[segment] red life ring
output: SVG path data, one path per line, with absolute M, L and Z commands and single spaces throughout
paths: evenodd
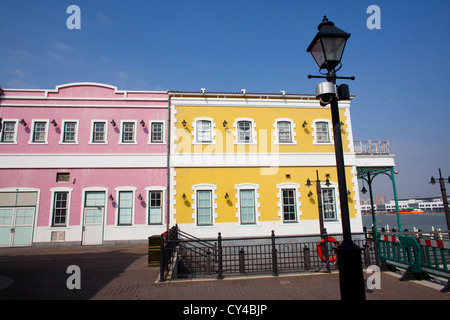
M 317 245 L 317 252 L 319 256 L 323 262 L 326 262 L 326 258 L 324 254 L 322 252 L 322 246 L 324 245 L 325 241 L 323 238 Z M 337 244 L 337 240 L 335 238 L 329 237 L 327 238 L 327 242 L 331 242 L 332 243 Z M 329 257 L 329 262 L 335 262 L 337 259 L 336 255 Z

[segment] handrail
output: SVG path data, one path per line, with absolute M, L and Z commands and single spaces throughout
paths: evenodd
M 369 155 L 391 155 L 390 142 L 389 140 L 383 141 L 375 141 L 370 140 L 366 141 L 354 141 L 354 149 L 356 154 Z

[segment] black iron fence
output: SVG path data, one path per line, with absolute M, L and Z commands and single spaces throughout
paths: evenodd
M 276 236 L 274 232 L 269 236 L 265 237 L 239 238 L 222 238 L 220 232 L 216 239 L 199 239 L 180 230 L 176 226 L 161 237 L 161 272 L 160 281 L 171 279 L 215 277 L 220 278 L 227 276 L 262 274 L 270 274 L 277 275 L 281 273 L 298 272 L 311 272 L 323 270 L 337 270 L 335 255 L 333 247 L 342 241 L 342 236 L 337 234 L 325 234 L 320 237 L 314 235 L 306 236 Z M 368 266 L 376 263 L 375 250 L 373 238 L 370 233 L 353 234 L 353 241 L 362 248 L 362 256 L 363 265 Z M 323 243 L 320 238 L 328 240 Z

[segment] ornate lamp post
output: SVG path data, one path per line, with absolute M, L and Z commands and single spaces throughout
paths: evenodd
M 307 49 L 311 54 L 319 67 L 319 72 L 323 69 L 327 70 L 326 76 L 313 76 L 309 75 L 308 78 L 325 78 L 327 82 L 320 83 L 316 88 L 316 97 L 320 100 L 322 107 L 330 103 L 333 126 L 334 139 L 339 191 L 343 237 L 343 242 L 336 248 L 338 259 L 341 299 L 344 300 L 365 300 L 365 289 L 361 257 L 361 248 L 352 241 L 349 213 L 347 189 L 346 183 L 344 159 L 338 103 L 338 91 L 340 100 L 349 100 L 348 86 L 342 85 L 337 91 L 335 83 L 336 79 L 354 79 L 354 77 L 337 77 L 335 72 L 341 68 L 340 63 L 346 42 L 350 35 L 337 27 L 324 16 L 322 23 L 318 27 L 318 32 Z
M 445 216 L 446 216 L 447 230 L 450 230 L 450 216 L 448 200 L 447 194 L 445 186 L 445 181 L 443 177 L 442 176 L 441 170 L 439 167 L 439 179 L 438 179 L 440 184 L 441 192 L 444 208 Z M 436 184 L 436 180 L 432 175 L 430 182 L 432 185 Z M 447 182 L 450 183 L 450 175 Z

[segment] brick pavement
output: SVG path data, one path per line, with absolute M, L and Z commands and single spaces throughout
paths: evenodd
M 50 299 L 133 300 L 252 300 L 340 300 L 338 273 L 319 273 L 311 274 L 232 278 L 226 276 L 224 280 L 193 280 L 158 282 L 158 268 L 147 268 L 147 245 L 118 245 L 116 246 L 4 248 L 0 250 L 0 299 Z M 450 293 L 443 293 L 439 291 L 443 286 L 443 282 L 434 285 L 428 281 L 398 281 L 398 277 L 389 273 L 381 273 L 381 289 L 366 290 L 366 300 L 450 300 Z M 81 271 L 81 290 L 68 290 L 65 281 L 70 276 L 66 271 L 67 267 L 73 264 L 79 266 Z

